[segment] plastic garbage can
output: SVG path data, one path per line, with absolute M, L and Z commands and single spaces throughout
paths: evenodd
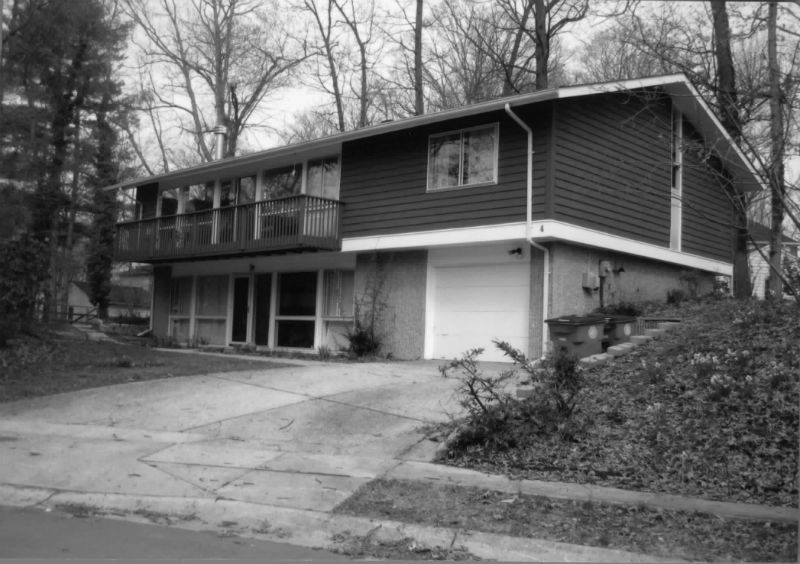
M 607 346 L 614 346 L 621 343 L 628 342 L 633 332 L 634 326 L 636 322 L 636 318 L 631 316 L 606 316 L 604 329 Z
M 601 316 L 591 316 L 569 315 L 545 320 L 549 327 L 550 337 L 556 351 L 564 350 L 568 353 L 581 358 L 602 353 L 602 341 L 604 336 L 605 318 Z

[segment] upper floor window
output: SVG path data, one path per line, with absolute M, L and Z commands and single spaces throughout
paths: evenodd
M 306 182 L 306 194 L 316 196 L 333 199 L 338 199 L 339 195 L 339 164 L 338 157 L 327 158 L 308 162 L 308 166 Z
M 302 165 L 264 171 L 263 181 L 264 185 L 264 200 L 275 199 L 299 194 L 301 190 L 302 180 Z
M 490 125 L 433 135 L 429 139 L 428 162 L 428 190 L 435 190 L 497 182 L 498 128 L 497 124 Z
M 189 213 L 209 210 L 213 208 L 214 192 L 214 182 L 208 182 L 210 183 L 190 185 L 184 189 L 185 207 L 185 212 Z

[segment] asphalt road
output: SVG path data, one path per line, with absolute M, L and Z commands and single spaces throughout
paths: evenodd
M 196 532 L 165 526 L 143 524 L 92 516 L 78 517 L 65 513 L 49 512 L 39 509 L 25 509 L 0 506 L 0 558 L 51 558 L 66 559 L 107 558 L 134 559 L 239 559 L 267 561 L 316 561 L 347 560 L 347 556 L 280 543 L 237 537 L 223 537 L 211 532 Z

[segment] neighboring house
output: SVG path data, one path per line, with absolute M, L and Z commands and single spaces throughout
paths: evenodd
M 362 318 L 374 313 L 385 353 L 397 358 L 451 358 L 474 346 L 487 349 L 483 359 L 502 360 L 491 339 L 500 338 L 536 357 L 547 347 L 547 317 L 588 312 L 602 303 L 665 299 L 668 290 L 681 287 L 687 279 L 709 290 L 715 275 L 732 275 L 732 206 L 724 191 L 762 189 L 750 165 L 684 75 L 546 90 L 385 123 L 316 140 L 201 165 L 108 187 L 135 191 L 139 219 L 117 225 L 116 258 L 154 265 L 153 333 L 186 341 L 306 349 L 347 346 L 343 336 L 357 311 Z
M 142 288 L 149 294 L 152 288 L 153 269 L 151 265 L 131 265 L 131 268 L 116 268 L 112 273 L 112 284 L 121 286 Z
M 768 261 L 764 258 L 769 256 L 770 241 L 771 235 L 769 227 L 759 223 L 751 222 L 748 227 L 752 240 L 748 245 L 748 259 L 752 289 L 752 295 L 760 299 L 764 299 L 766 294 L 766 287 L 770 272 Z M 782 235 L 782 254 L 784 258 L 800 259 L 800 242 L 786 235 Z
M 146 317 L 150 315 L 151 301 L 151 295 L 149 290 L 137 287 L 114 284 L 110 288 L 108 314 L 110 318 L 126 316 Z M 70 282 L 68 302 L 71 319 L 94 309 L 90 299 L 90 286 L 88 282 L 78 281 Z

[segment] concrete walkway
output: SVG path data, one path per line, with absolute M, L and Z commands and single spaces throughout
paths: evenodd
M 308 362 L 290 367 L 140 382 L 0 404 L 0 505 L 39 507 L 87 505 L 104 514 L 135 520 L 161 519 L 175 526 L 280 541 L 308 547 L 336 548 L 335 536 L 346 534 L 393 540 L 411 537 L 424 546 L 461 547 L 482 558 L 533 561 L 657 561 L 661 560 L 622 551 L 353 517 L 333 514 L 331 510 L 367 482 L 378 477 L 442 481 L 508 491 L 632 503 L 600 492 L 613 489 L 519 481 L 429 463 L 438 444 L 425 439 L 424 425 L 442 421 L 459 410 L 453 381 L 440 378 L 435 362 L 351 364 Z M 777 510 L 763 518 L 792 519 L 784 510 Z M 725 515 L 729 505 L 707 509 Z M 676 501 L 657 496 L 664 507 Z

